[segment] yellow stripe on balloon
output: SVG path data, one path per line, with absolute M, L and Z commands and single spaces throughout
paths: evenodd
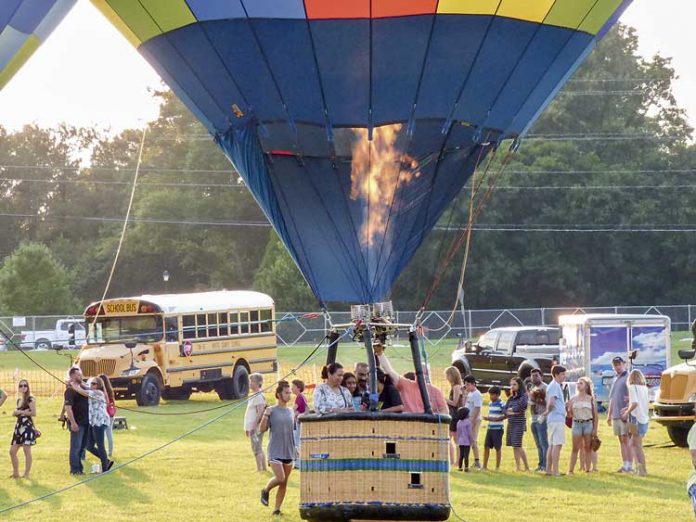
M 437 13 L 442 14 L 462 14 L 485 15 L 491 15 L 495 14 L 502 0 L 439 0 Z
M 506 17 L 533 22 L 540 23 L 544 21 L 555 0 L 502 0 L 501 4 L 497 12 L 498 16 Z
M 5 86 L 14 75 L 38 48 L 41 43 L 36 35 L 32 34 L 25 40 L 23 44 L 7 64 L 0 72 L 0 89 Z
M 579 29 L 594 35 L 598 33 L 604 26 L 609 19 L 616 11 L 621 4 L 623 0 L 599 0 L 595 6 L 585 19 Z

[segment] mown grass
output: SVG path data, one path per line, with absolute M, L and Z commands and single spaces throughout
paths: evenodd
M 125 463 L 224 413 L 220 420 L 176 443 L 102 477 L 46 499 L 0 515 L 5 520 L 56 520 L 94 518 L 121 521 L 235 520 L 271 520 L 270 510 L 258 503 L 258 493 L 268 477 L 257 473 L 242 428 L 244 404 L 229 406 L 213 412 L 179 416 L 156 416 L 126 412 L 130 430 L 115 432 L 116 463 Z M 515 473 L 512 452 L 504 448 L 502 472 L 496 473 L 451 473 L 451 498 L 456 511 L 467 521 L 534 521 L 550 519 L 564 520 L 693 520 L 691 508 L 685 493 L 684 482 L 690 470 L 689 451 L 670 445 L 664 428 L 652 423 L 645 441 L 650 476 L 646 478 L 618 475 L 612 472 L 621 465 L 617 445 L 603 421 L 599 436 L 605 441 L 600 451 L 600 473 L 551 478 L 533 474 Z M 0 483 L 0 510 L 78 483 L 68 474 L 67 453 L 69 435 L 55 419 L 61 408 L 60 398 L 39 398 L 37 425 L 44 433 L 34 451 L 35 463 L 31 481 L 6 479 Z M 156 412 L 183 412 L 221 405 L 214 394 L 196 395 L 191 401 L 162 404 Z M 299 476 L 298 472 L 291 479 L 282 520 L 299 522 Z M 11 397 L 0 410 L 0 433 L 9 445 L 14 422 Z M 291 366 L 306 356 L 309 347 L 279 349 L 280 361 Z M 0 357 L 0 368 L 16 367 L 30 368 L 13 354 L 2 353 Z M 451 345 L 434 354 L 430 361 L 438 371 L 447 363 Z M 408 348 L 392 347 L 392 358 L 400 365 L 407 366 Z M 357 347 L 341 350 L 341 360 L 350 363 L 361 357 Z M 65 363 L 53 353 L 36 354 L 42 363 L 57 359 L 54 369 L 65 369 Z M 524 441 L 532 465 L 537 454 L 529 431 Z M 9 457 L 0 458 L 0 472 L 10 475 Z M 683 333 L 673 342 L 675 351 L 686 344 Z M 561 467 L 567 470 L 569 451 L 567 446 L 563 451 Z M 135 407 L 133 402 L 123 402 L 122 406 Z M 96 460 L 90 454 L 89 463 Z

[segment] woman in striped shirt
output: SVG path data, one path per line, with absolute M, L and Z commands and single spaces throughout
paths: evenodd
M 505 410 L 508 421 L 508 427 L 506 445 L 512 447 L 514 455 L 517 471 L 522 471 L 520 463 L 524 463 L 524 472 L 530 471 L 526 454 L 522 444 L 523 437 L 526 430 L 526 411 L 528 403 L 528 398 L 524 384 L 521 378 L 515 377 L 510 380 L 510 390 L 511 394 L 505 406 Z

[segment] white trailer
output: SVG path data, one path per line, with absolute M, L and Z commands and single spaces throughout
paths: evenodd
M 615 376 L 612 365 L 612 359 L 617 356 L 623 357 L 629 363 L 629 369 L 640 369 L 645 376 L 648 384 L 651 402 L 659 388 L 662 372 L 670 366 L 671 340 L 671 322 L 669 317 L 660 315 L 583 314 L 559 316 L 559 326 L 561 330 L 559 363 L 566 368 L 570 392 L 574 394 L 574 385 L 580 377 L 587 376 L 591 378 L 598 401 L 606 401 Z

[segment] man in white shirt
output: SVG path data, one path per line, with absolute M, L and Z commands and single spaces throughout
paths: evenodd
M 472 375 L 468 375 L 463 379 L 466 393 L 465 405 L 469 410 L 469 417 L 471 422 L 472 436 L 471 446 L 474 456 L 474 469 L 482 469 L 479 458 L 478 435 L 481 424 L 481 413 L 483 401 L 482 395 L 476 386 L 476 378 Z

